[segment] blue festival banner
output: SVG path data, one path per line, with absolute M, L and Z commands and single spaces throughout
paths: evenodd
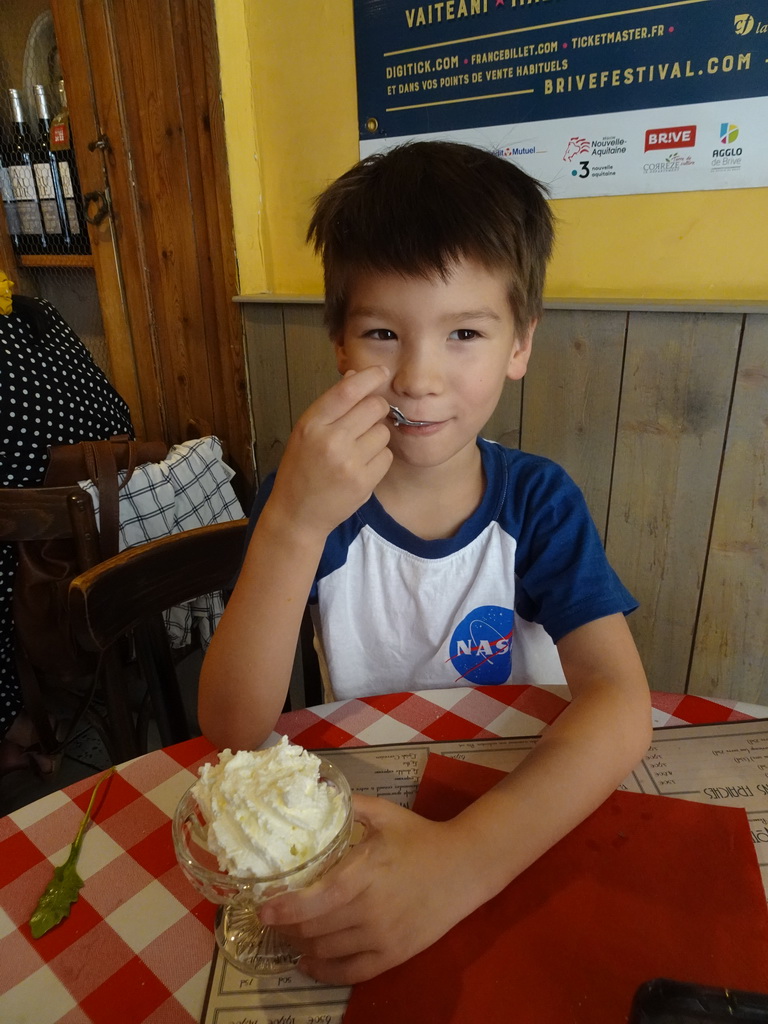
M 445 0 L 428 4 L 394 0 L 354 0 L 355 32 L 361 151 L 364 155 L 415 137 L 452 138 L 492 148 L 549 184 L 555 197 L 768 185 L 768 4 L 763 0 L 634 0 L 633 4 L 594 0 Z

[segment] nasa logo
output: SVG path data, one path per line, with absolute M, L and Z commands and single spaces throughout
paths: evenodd
M 511 675 L 512 643 L 514 628 L 514 613 L 512 609 L 496 606 L 482 606 L 472 610 L 455 628 L 449 646 L 449 661 L 457 672 L 456 679 L 479 685 L 493 685 L 507 682 Z

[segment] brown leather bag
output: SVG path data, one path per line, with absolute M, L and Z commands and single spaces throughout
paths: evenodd
M 79 564 L 75 539 L 45 540 L 17 543 L 19 560 L 14 582 L 14 616 L 17 638 L 33 667 L 57 677 L 69 679 L 89 674 L 95 668 L 96 656 L 80 648 L 71 637 L 67 609 L 68 588 L 72 579 L 87 567 Z M 106 441 L 88 441 L 52 447 L 43 486 L 67 486 L 89 478 L 97 486 L 99 495 L 100 549 L 102 561 L 118 552 L 119 524 L 119 491 L 127 482 L 137 465 L 165 460 L 169 447 L 163 442 L 135 442 L 124 436 L 118 436 Z M 118 484 L 118 472 L 126 470 L 122 483 Z

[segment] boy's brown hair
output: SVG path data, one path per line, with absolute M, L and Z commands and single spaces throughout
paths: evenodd
M 473 259 L 490 270 L 503 272 L 508 276 L 510 304 L 518 323 L 524 327 L 541 315 L 543 286 L 554 237 L 552 213 L 546 200 L 545 188 L 515 165 L 483 149 L 452 142 L 428 141 L 409 143 L 359 161 L 318 196 L 307 237 L 323 260 L 325 283 L 325 318 L 332 338 L 342 333 L 351 278 L 356 272 L 369 271 L 428 277 L 438 274 L 446 278 L 452 263 L 461 258 Z

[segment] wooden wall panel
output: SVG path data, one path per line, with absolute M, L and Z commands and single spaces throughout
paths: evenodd
M 768 401 L 768 316 L 752 315 L 747 317 L 740 358 L 712 538 L 706 572 L 690 682 L 692 693 L 731 697 L 756 703 L 768 703 Z
M 607 526 L 607 554 L 642 607 L 629 619 L 654 688 L 768 702 L 768 634 L 765 612 L 768 597 L 768 421 L 765 398 L 768 382 L 768 316 L 749 314 L 740 357 L 739 345 L 745 318 L 742 313 L 694 313 L 548 310 L 536 336 L 534 356 L 522 387 L 511 383 L 484 435 L 550 457 L 563 464 L 583 488 L 599 527 Z M 320 306 L 300 304 L 278 305 L 247 305 L 249 361 L 260 468 L 272 469 L 296 419 L 319 393 L 338 379 L 332 349 L 323 326 Z
M 537 330 L 530 364 L 523 385 L 522 449 L 545 456 L 562 465 L 582 489 L 601 536 L 605 539 L 608 515 L 623 361 L 627 316 L 622 312 L 548 310 Z
M 636 313 L 630 318 L 607 541 L 608 557 L 642 606 L 629 618 L 652 688 L 678 692 L 685 690 L 725 432 L 741 323 L 739 315 Z

